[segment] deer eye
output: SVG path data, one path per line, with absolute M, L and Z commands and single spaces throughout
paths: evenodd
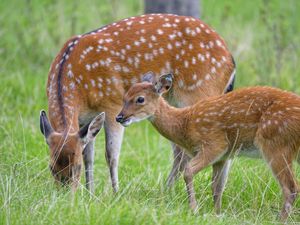
M 140 103 L 138 104 L 144 103 L 144 97 L 138 97 L 136 101 L 136 103 Z

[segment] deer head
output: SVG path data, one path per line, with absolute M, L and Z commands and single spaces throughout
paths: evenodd
M 104 112 L 95 117 L 92 121 L 83 127 L 77 132 L 73 133 L 63 132 L 64 133 L 57 132 L 53 129 L 47 117 L 46 112 L 42 110 L 40 114 L 40 129 L 45 138 L 50 150 L 50 162 L 49 167 L 52 174 L 57 182 L 63 184 L 71 184 L 73 188 L 76 188 L 79 183 L 82 165 L 83 156 L 83 151 L 86 145 L 93 140 L 101 129 L 103 125 L 105 117 Z
M 116 118 L 116 121 L 120 123 L 124 126 L 129 126 L 131 123 L 140 121 L 146 119 L 150 118 L 154 113 L 157 107 L 157 103 L 160 96 L 165 93 L 171 88 L 173 76 L 170 74 L 160 76 L 157 82 L 154 82 L 153 76 L 151 77 L 148 72 L 144 77 L 144 82 L 135 84 L 128 90 L 124 97 L 123 103 L 123 107 L 121 111 Z

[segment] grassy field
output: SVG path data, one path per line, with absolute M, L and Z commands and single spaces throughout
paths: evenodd
M 181 178 L 172 190 L 165 189 L 165 181 L 171 166 L 171 154 L 169 142 L 157 134 L 148 122 L 136 124 L 126 130 L 119 167 L 120 189 L 119 194 L 113 194 L 111 189 L 104 157 L 104 137 L 103 132 L 98 136 L 96 146 L 95 177 L 96 191 L 94 196 L 90 196 L 82 186 L 72 200 L 68 190 L 55 188 L 48 167 L 48 149 L 40 132 L 38 123 L 39 111 L 47 106 L 45 92 L 47 75 L 50 64 L 66 39 L 75 34 L 83 33 L 113 21 L 130 16 L 143 13 L 143 2 L 139 0 L 62 1 L 38 0 L 2 0 L 0 4 L 0 192 L 0 224 L 228 224 L 277 224 L 276 217 L 281 206 L 281 192 L 266 165 L 260 160 L 251 160 L 244 158 L 235 159 L 229 176 L 229 180 L 223 198 L 223 213 L 219 218 L 214 215 L 210 186 L 211 169 L 206 169 L 197 176 L 195 185 L 200 208 L 198 216 L 191 214 L 188 209 L 184 183 Z M 211 0 L 202 0 L 202 19 L 216 29 L 226 40 L 237 62 L 237 87 L 264 84 L 272 85 L 300 93 L 300 67 L 299 63 L 300 49 L 300 0 L 255 0 L 249 1 L 233 0 L 229 1 Z M 300 224 L 300 199 L 295 202 L 294 212 L 289 220 L 291 224 Z M 297 174 L 299 179 L 300 168 L 297 164 Z

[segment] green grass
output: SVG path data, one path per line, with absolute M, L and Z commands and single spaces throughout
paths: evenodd
M 104 138 L 103 132 L 97 137 L 96 150 L 95 175 L 96 191 L 94 196 L 90 196 L 82 186 L 73 198 L 68 190 L 55 187 L 48 168 L 48 149 L 40 132 L 38 122 L 39 110 L 47 107 L 45 89 L 48 70 L 51 62 L 65 41 L 72 35 L 86 32 L 115 20 L 142 13 L 144 2 L 131 0 L 97 1 L 88 0 L 83 3 L 71 1 L 5 0 L 0 2 L 0 166 L 0 224 L 187 224 L 274 224 L 282 203 L 280 189 L 263 161 L 238 158 L 234 160 L 223 199 L 223 215 L 217 218 L 214 214 L 210 188 L 211 172 L 210 167 L 197 175 L 195 187 L 200 208 L 197 216 L 189 213 L 184 183 L 181 178 L 172 190 L 165 189 L 165 181 L 171 166 L 171 154 L 169 142 L 163 138 L 146 122 L 134 125 L 126 130 L 119 167 L 120 189 L 119 194 L 113 194 L 111 189 L 104 157 Z M 281 1 L 277 0 L 269 1 L 265 0 L 239 1 L 202 0 L 202 19 L 216 29 L 226 40 L 237 62 L 237 86 L 264 85 L 273 85 L 300 93 L 300 68 L 298 59 L 300 54 L 300 2 L 296 0 Z M 300 201 L 297 200 L 289 223 L 300 223 Z M 296 166 L 298 178 L 300 169 Z

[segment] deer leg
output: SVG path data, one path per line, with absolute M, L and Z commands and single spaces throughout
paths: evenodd
M 172 169 L 167 179 L 167 186 L 170 187 L 171 187 L 178 178 L 180 173 L 183 171 L 186 166 L 186 165 L 190 159 L 183 151 L 179 146 L 171 142 L 172 146 L 174 159 Z
M 88 143 L 84 150 L 83 155 L 84 162 L 85 168 L 86 186 L 86 187 L 92 194 L 94 191 L 94 178 L 93 173 L 94 155 L 94 141 L 90 141 L 92 142 Z
M 231 159 L 225 159 L 227 160 L 220 161 L 214 164 L 213 165 L 212 187 L 212 189 L 214 202 L 214 206 L 217 214 L 220 214 L 221 207 L 222 201 L 222 196 L 227 179 L 231 163 Z
M 106 148 L 106 150 L 105 154 L 107 163 L 109 167 L 112 185 L 114 192 L 118 192 L 118 168 L 119 156 L 123 137 L 124 129 L 124 127 L 123 127 L 117 123 L 116 123 L 114 118 L 112 118 L 108 115 L 106 118 L 105 125 Z
M 298 185 L 296 179 L 292 170 L 292 164 L 293 158 L 291 153 L 291 149 L 286 147 L 279 150 L 275 152 L 273 148 L 262 148 L 264 156 L 268 163 L 274 175 L 277 179 L 281 187 L 283 195 L 284 202 L 283 207 L 280 214 L 280 220 L 285 221 L 289 215 L 292 209 L 292 206 L 296 198 L 299 191 Z
M 74 194 L 77 189 L 78 186 L 80 182 L 80 175 L 79 171 L 81 170 L 81 165 L 76 165 L 78 166 L 72 166 L 71 171 L 72 169 L 72 182 L 71 186 L 72 194 Z
M 189 201 L 190 208 L 194 211 L 196 211 L 197 207 L 197 203 L 196 201 L 193 180 L 194 175 L 198 173 L 201 170 L 218 160 L 219 157 L 223 155 L 226 151 L 222 150 L 218 151 L 218 149 L 226 149 L 224 148 L 220 148 L 216 149 L 207 147 L 203 147 L 203 149 L 193 158 L 191 160 L 187 165 L 184 171 L 184 178 L 186 185 Z

